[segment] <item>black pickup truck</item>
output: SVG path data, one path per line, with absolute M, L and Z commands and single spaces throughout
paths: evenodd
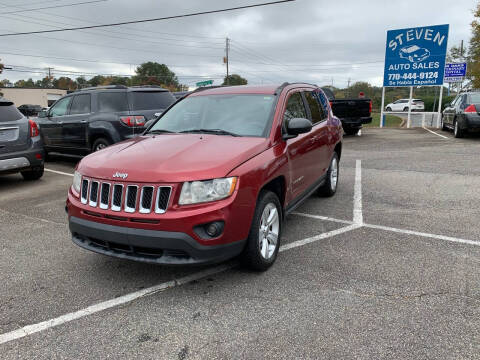
M 345 133 L 349 135 L 356 135 L 362 127 L 363 124 L 371 123 L 372 121 L 371 113 L 372 109 L 372 100 L 364 98 L 352 99 L 336 99 L 331 89 L 327 88 L 322 88 L 322 89 L 328 98 L 334 115 L 340 119 Z

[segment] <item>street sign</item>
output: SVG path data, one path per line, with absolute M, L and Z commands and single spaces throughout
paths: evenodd
M 463 81 L 466 75 L 467 69 L 467 63 L 448 63 L 445 65 L 444 80 L 444 81 L 448 83 L 451 82 L 459 82 Z
M 209 85 L 212 85 L 213 84 L 213 80 L 207 80 L 205 81 L 197 82 L 196 85 L 197 87 L 201 87 Z
M 444 75 L 445 59 L 447 48 L 449 25 L 440 25 L 392 30 L 388 31 L 387 35 L 384 78 L 384 86 L 394 87 L 413 86 L 431 86 L 443 84 Z

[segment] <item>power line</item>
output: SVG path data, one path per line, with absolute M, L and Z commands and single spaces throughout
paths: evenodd
M 60 8 L 65 7 L 75 6 L 94 3 L 105 2 L 109 0 L 94 0 L 90 1 L 87 1 L 75 3 L 66 4 L 62 5 L 35 8 L 26 9 L 11 11 L 3 13 L 0 13 L 0 16 L 3 15 L 19 13 L 34 11 L 46 9 Z
M 239 10 L 243 9 L 259 7 L 284 3 L 295 1 L 296 0 L 278 0 L 278 1 L 249 5 L 241 6 L 237 7 L 214 10 L 192 13 L 165 17 L 136 20 L 115 23 L 96 25 L 78 27 L 64 28 L 60 29 L 42 30 L 26 32 L 10 33 L 0 34 L 0 37 L 13 36 L 35 34 L 56 32 L 71 31 L 98 28 L 117 26 L 130 24 L 151 22 L 196 16 L 217 13 Z

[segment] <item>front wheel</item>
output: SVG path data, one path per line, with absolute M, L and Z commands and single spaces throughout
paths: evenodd
M 319 188 L 317 192 L 319 196 L 325 197 L 329 197 L 333 196 L 336 192 L 338 184 L 339 168 L 339 162 L 338 153 L 334 152 L 328 171 L 327 171 L 325 183 Z
M 265 271 L 275 262 L 280 245 L 280 241 L 282 226 L 282 210 L 280 202 L 276 194 L 270 191 L 262 191 L 259 195 L 246 246 L 241 256 L 242 263 L 247 267 L 256 271 Z
M 445 125 L 443 116 L 442 115 L 441 122 L 441 129 L 442 131 L 446 131 L 448 130 L 446 126 Z
M 403 110 L 403 112 L 408 112 L 409 110 L 408 106 L 407 108 L 406 106 Z
M 386 110 L 387 112 L 391 112 L 392 111 L 391 107 L 387 107 Z

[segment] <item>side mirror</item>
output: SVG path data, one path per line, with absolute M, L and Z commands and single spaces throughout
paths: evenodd
M 287 139 L 295 137 L 301 134 L 310 132 L 313 126 L 310 120 L 303 118 L 293 118 L 288 121 L 287 130 L 287 134 L 284 135 L 284 139 Z
M 39 111 L 37 116 L 39 117 L 37 118 L 46 118 L 47 116 L 47 111 L 43 110 L 41 111 Z

